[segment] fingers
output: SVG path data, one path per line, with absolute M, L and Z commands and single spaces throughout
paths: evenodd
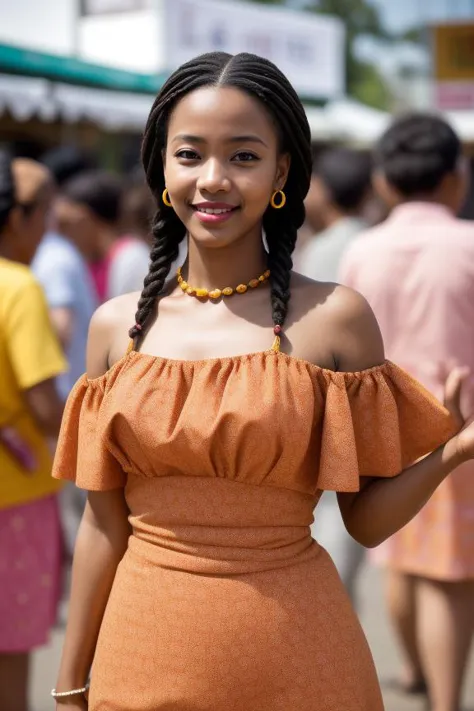
M 461 408 L 461 397 L 463 384 L 470 372 L 468 367 L 456 367 L 451 370 L 446 380 L 444 392 L 444 402 L 445 406 L 461 427 L 464 423 L 464 419 Z

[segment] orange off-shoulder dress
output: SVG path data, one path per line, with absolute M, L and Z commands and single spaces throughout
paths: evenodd
M 382 711 L 383 704 L 370 650 L 330 557 L 310 536 L 313 511 L 323 489 L 357 492 L 361 475 L 393 477 L 405 466 L 444 442 L 453 432 L 453 422 L 438 401 L 400 368 L 389 362 L 358 373 L 333 372 L 273 350 L 240 356 L 193 361 L 172 360 L 131 351 L 99 379 L 80 379 L 68 400 L 53 473 L 91 491 L 124 487 L 133 531 L 125 554 L 119 565 L 100 630 L 92 671 L 89 710 L 97 711 Z

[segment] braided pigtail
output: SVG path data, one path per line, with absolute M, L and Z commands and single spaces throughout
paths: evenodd
M 271 272 L 270 282 L 271 290 L 272 318 L 276 335 L 280 335 L 287 316 L 291 293 L 290 288 L 291 272 L 293 265 L 292 256 L 296 243 L 298 229 L 303 224 L 305 215 L 302 200 L 299 201 L 299 209 L 291 208 L 292 197 L 289 193 L 287 206 L 278 211 L 270 207 L 265 214 L 263 224 L 268 250 L 268 266 Z
M 286 224 L 282 224 L 282 218 L 269 214 L 264 221 L 264 227 L 268 250 L 268 267 L 271 272 L 270 280 L 271 288 L 272 318 L 274 325 L 282 328 L 286 319 L 290 297 L 290 278 L 293 265 L 292 254 L 296 244 L 297 230 L 289 221 L 285 220 Z
M 142 146 L 141 157 L 148 185 L 155 199 L 158 209 L 152 225 L 153 243 L 149 272 L 145 278 L 135 317 L 135 324 L 129 331 L 130 338 L 135 339 L 146 332 L 157 298 L 161 294 L 172 264 L 179 256 L 179 246 L 186 234 L 186 229 L 172 208 L 163 204 L 162 195 L 165 188 L 163 156 L 166 150 L 167 128 L 170 114 L 175 104 L 185 95 L 194 89 L 214 83 L 230 60 L 232 56 L 222 53 L 212 53 L 188 62 L 175 72 L 165 83 L 154 103 L 147 121 Z
M 135 319 L 136 323 L 129 331 L 130 338 L 134 339 L 145 330 L 157 298 L 162 291 L 172 264 L 177 258 L 179 253 L 179 245 L 185 236 L 185 230 L 184 226 L 174 212 L 170 210 L 162 213 L 158 212 L 152 224 L 152 231 L 154 242 L 151 252 L 150 270 L 144 280 L 144 286 L 139 300 Z

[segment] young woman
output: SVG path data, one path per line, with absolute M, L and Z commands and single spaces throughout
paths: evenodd
M 291 273 L 293 251 L 311 175 L 310 133 L 303 108 L 290 84 L 272 63 L 252 55 L 212 53 L 185 64 L 166 82 L 151 111 L 144 138 L 143 161 L 149 185 L 158 203 L 151 268 L 135 314 L 135 295 L 123 296 L 102 306 L 92 320 L 87 373 L 78 383 L 68 403 L 54 473 L 90 491 L 75 554 L 70 614 L 56 696 L 60 709 L 155 711 L 169 709 L 219 711 L 381 711 L 383 706 L 373 663 L 363 634 L 331 559 L 309 535 L 313 509 L 323 489 L 340 491 L 340 506 L 349 531 L 362 545 L 373 546 L 389 536 L 415 514 L 456 464 L 474 455 L 474 428 L 459 433 L 448 412 L 409 376 L 385 359 L 376 321 L 365 301 L 351 289 L 315 282 Z M 163 292 L 169 268 L 187 234 L 190 254 L 177 279 Z M 93 661 L 89 701 L 83 694 Z
M 55 377 L 67 368 L 50 321 L 44 295 L 28 266 L 45 231 L 53 193 L 52 181 L 48 170 L 34 161 L 23 159 L 13 160 L 1 152 L 0 160 L 0 708 L 4 711 L 27 711 L 30 651 L 45 643 L 56 615 L 61 567 L 61 535 L 56 493 L 60 487 L 51 477 L 52 459 L 46 438 L 58 436 L 63 406 L 56 392 Z

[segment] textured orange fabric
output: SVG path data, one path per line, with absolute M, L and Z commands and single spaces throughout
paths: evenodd
M 328 554 L 311 539 L 309 528 L 321 488 L 356 492 L 360 475 L 393 476 L 404 466 L 444 442 L 453 432 L 453 423 L 444 408 L 406 373 L 389 362 L 359 373 L 335 373 L 275 351 L 199 361 L 170 360 L 131 351 L 103 376 L 94 380 L 80 379 L 68 401 L 55 461 L 54 476 L 72 480 L 85 489 L 103 490 L 124 486 L 133 531 L 126 554 L 120 563 L 100 632 L 92 674 L 90 710 L 156 711 L 172 709 L 218 711 L 382 711 L 383 707 L 374 667 L 363 633 Z

